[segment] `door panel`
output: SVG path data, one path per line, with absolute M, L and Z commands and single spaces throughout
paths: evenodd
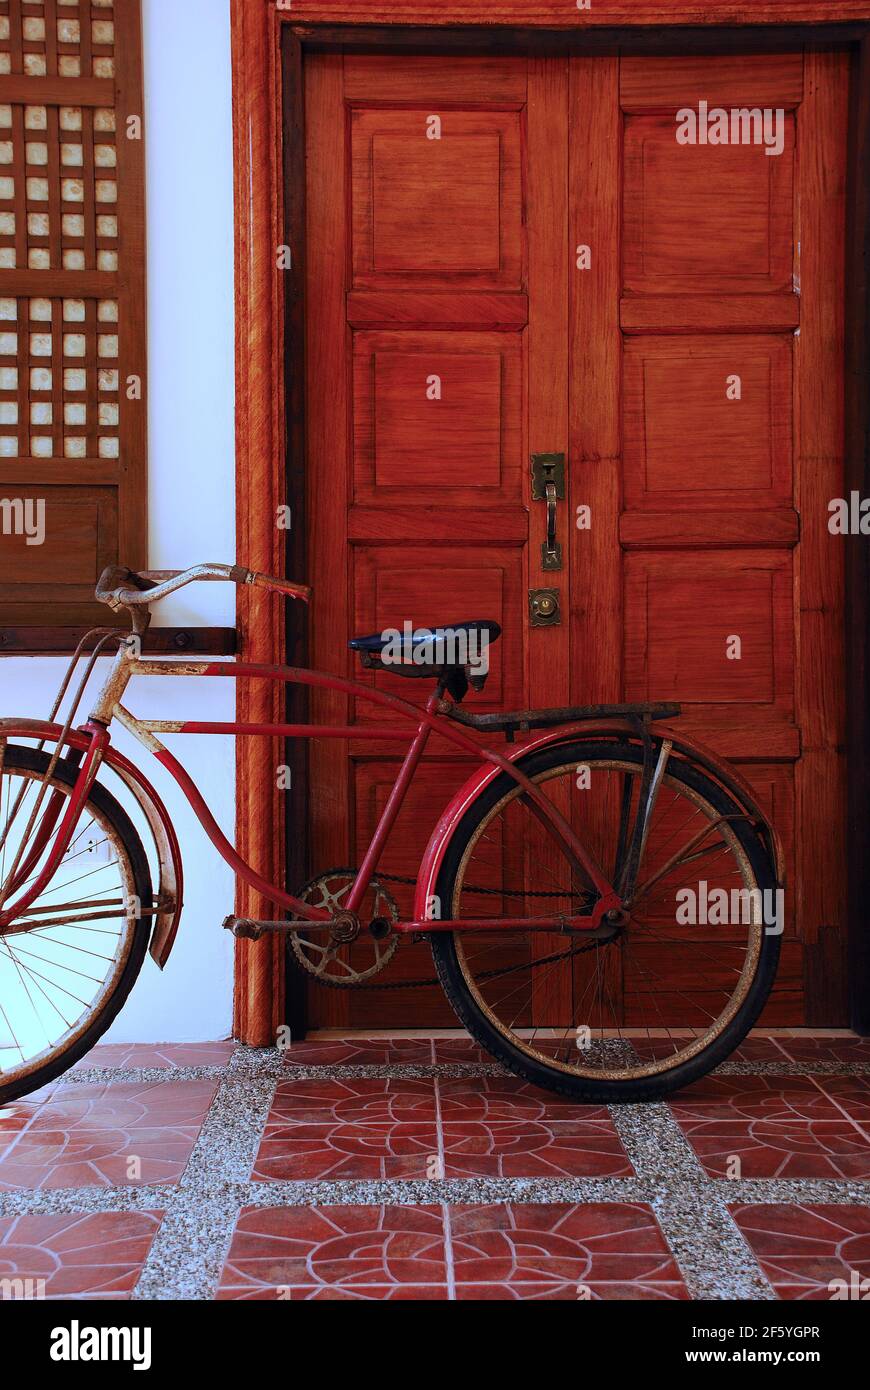
M 845 1022 L 844 919 L 839 915 L 843 849 L 843 763 L 834 741 L 842 724 L 842 556 L 826 535 L 822 498 L 841 494 L 842 294 L 842 246 L 846 71 L 842 56 L 809 54 L 750 60 L 630 60 L 621 64 L 620 101 L 624 140 L 622 295 L 624 471 L 620 533 L 623 545 L 625 691 L 628 698 L 676 698 L 684 704 L 681 725 L 741 764 L 783 833 L 788 861 L 783 962 L 766 1023 Z M 722 108 L 782 109 L 783 152 L 769 156 L 762 144 L 679 144 L 675 137 L 677 112 L 703 102 Z M 720 946 L 700 943 L 696 989 L 707 989 Z M 811 695 L 806 676 L 827 651 L 833 664 Z M 825 443 L 810 452 L 800 438 L 822 422 Z M 805 251 L 818 233 L 829 249 L 827 261 Z M 824 370 L 811 384 L 806 363 L 825 360 Z M 824 957 L 824 1003 L 817 983 L 818 957 Z M 652 952 L 647 967 L 663 970 Z
M 705 338 L 692 335 L 629 338 L 625 345 L 625 511 L 743 509 L 757 513 L 762 508 L 792 506 L 792 343 L 787 335 L 719 334 Z
M 523 609 L 524 555 L 520 545 L 475 547 L 410 545 L 400 546 L 355 546 L 352 553 L 356 630 L 360 633 L 399 629 L 409 620 L 428 627 L 476 618 L 495 619 L 504 631 L 489 653 L 489 673 L 484 694 L 474 698 L 474 706 L 481 711 L 523 707 L 523 623 L 517 620 Z M 354 679 L 397 697 L 419 701 L 427 683 L 385 672 L 358 671 Z M 395 725 L 395 715 L 360 701 L 354 718 L 362 724 L 385 722 Z
M 676 142 L 674 113 L 627 116 L 624 127 L 624 289 L 631 294 L 770 292 L 790 290 L 792 275 L 792 173 L 795 121 L 791 112 L 784 116 L 784 150 L 771 158 L 762 144 L 721 146 L 705 144 L 682 145 Z M 697 108 L 697 102 L 686 101 L 686 109 Z
M 360 332 L 354 336 L 354 499 L 358 504 L 468 507 L 470 487 L 483 510 L 493 502 L 523 506 L 523 346 L 521 334 L 501 332 Z
M 350 634 L 486 617 L 502 624 L 485 693 L 469 697 L 475 709 L 676 698 L 685 709 L 679 726 L 740 764 L 782 833 L 789 875 L 783 960 L 767 1023 L 845 1021 L 843 889 L 843 551 L 826 529 L 828 499 L 842 494 L 843 210 L 848 65 L 840 53 L 740 57 L 528 59 L 310 55 L 306 70 L 308 298 L 308 477 L 314 664 L 417 701 L 426 683 L 359 670 L 346 651 Z M 311 806 L 314 868 L 359 862 L 399 766 L 395 747 L 357 740 L 312 747 Z M 386 872 L 410 877 L 438 813 L 472 765 L 432 743 L 383 863 Z M 453 1022 L 436 989 L 404 993 L 311 991 L 310 1024 L 371 1027 Z M 710 932 L 681 980 L 652 949 L 638 961 L 660 1008 L 687 1023 L 704 1015 L 726 967 L 728 940 Z M 676 137 L 678 111 L 714 106 L 783 111 L 783 151 L 769 156 L 762 144 L 682 144 Z M 529 497 L 529 453 L 565 452 L 568 494 L 558 513 L 565 570 L 544 572 L 545 509 Z M 538 1023 L 562 1017 L 583 987 L 583 957 L 527 1007 Z M 333 693 L 315 695 L 314 718 L 372 726 L 382 715 Z M 556 628 L 529 627 L 527 590 L 558 587 L 564 619 Z M 431 974 L 427 948 L 402 944 L 386 982 Z M 503 845 L 504 860 L 522 871 L 522 846 Z M 392 885 L 404 910 L 409 888 Z M 573 522 L 588 507 L 591 525 Z
M 453 110 L 432 114 L 422 105 L 416 109 L 351 110 L 351 144 L 353 283 L 356 288 L 444 288 L 445 277 L 461 275 L 468 287 L 519 289 L 523 265 L 521 170 L 520 166 L 521 112 Z M 438 138 L 430 138 L 431 116 L 441 123 Z
M 312 577 L 315 594 L 330 590 L 323 617 L 314 619 L 315 665 L 347 672 L 377 689 L 419 702 L 429 694 L 427 682 L 363 671 L 345 646 L 352 634 L 481 618 L 499 621 L 504 634 L 491 651 L 487 690 L 473 699 L 478 710 L 563 702 L 568 627 L 549 632 L 550 677 L 530 686 L 526 590 L 541 568 L 530 547 L 527 461 L 531 431 L 549 429 L 545 413 L 554 369 L 564 399 L 566 371 L 545 357 L 554 330 L 565 356 L 564 289 L 543 267 L 552 263 L 552 206 L 540 195 L 531 215 L 533 147 L 536 186 L 545 183 L 551 165 L 564 173 L 564 150 L 541 122 L 561 98 L 557 125 L 564 130 L 567 64 L 558 65 L 562 83 L 552 84 L 553 66 L 485 60 L 314 57 L 307 68 L 308 163 L 308 246 L 309 307 L 309 343 L 326 368 L 310 381 L 309 469 L 321 498 L 310 496 Z M 311 762 L 314 866 L 358 863 L 398 769 L 397 749 L 361 741 L 345 746 L 314 745 Z M 381 864 L 386 873 L 413 874 L 439 813 L 472 768 L 434 741 Z M 452 1021 L 437 988 L 411 994 L 311 992 L 311 1023 L 379 1026 L 383 1022 Z M 368 726 L 386 721 L 376 708 L 328 695 L 314 698 L 315 712 Z M 429 951 L 403 943 L 389 980 L 432 974 Z M 549 432 L 535 447 L 543 451 L 566 447 Z M 408 888 L 399 885 L 398 900 L 408 909 Z M 536 249 L 530 245 L 532 223 L 540 225 Z M 536 107 L 530 119 L 530 80 Z

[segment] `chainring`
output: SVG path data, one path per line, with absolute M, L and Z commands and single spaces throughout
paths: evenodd
M 333 931 L 327 921 L 288 933 L 288 940 L 295 962 L 322 985 L 334 988 L 353 988 L 381 972 L 392 959 L 399 944 L 399 934 L 391 928 L 386 935 L 374 935 L 362 920 L 353 940 L 348 940 L 347 926 L 344 917 Z M 357 869 L 333 868 L 309 880 L 296 895 L 301 900 L 336 914 L 344 914 L 343 900 L 356 880 Z M 399 910 L 396 901 L 380 881 L 373 878 L 366 892 L 363 917 L 368 921 L 399 922 Z

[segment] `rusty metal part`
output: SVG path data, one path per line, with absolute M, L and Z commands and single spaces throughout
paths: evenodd
M 394 926 L 399 920 L 398 905 L 379 879 L 373 878 L 366 890 L 374 909 L 371 920 L 389 929 L 362 934 L 360 916 L 343 908 L 340 901 L 354 888 L 358 871 L 350 868 L 331 869 L 311 880 L 300 890 L 299 898 L 315 907 L 329 909 L 332 917 L 326 921 L 293 923 L 288 943 L 295 962 L 321 984 L 336 988 L 352 988 L 380 973 L 391 960 L 401 939 Z M 340 950 L 359 941 L 359 948 L 352 961 Z M 360 951 L 369 963 L 357 963 Z
M 146 608 L 192 582 L 207 581 L 225 581 L 240 585 L 264 588 L 307 602 L 312 594 L 310 588 L 276 576 L 250 570 L 243 566 L 212 562 L 205 562 L 181 571 L 148 571 L 137 573 L 124 567 L 114 566 L 107 567 L 100 576 L 95 593 L 97 600 L 106 604 L 116 612 L 127 610 L 135 620 L 135 610 Z
M 329 932 L 332 940 L 340 944 L 349 944 L 356 940 L 359 935 L 361 924 L 357 914 L 343 909 L 334 915 L 329 924 Z

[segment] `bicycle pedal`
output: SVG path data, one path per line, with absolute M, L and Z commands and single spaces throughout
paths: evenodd
M 223 928 L 230 931 L 237 939 L 245 939 L 258 940 L 264 935 L 270 933 L 285 933 L 294 931 L 299 926 L 308 925 L 304 922 L 294 921 L 287 922 L 281 921 L 239 918 L 231 914 L 224 919 Z

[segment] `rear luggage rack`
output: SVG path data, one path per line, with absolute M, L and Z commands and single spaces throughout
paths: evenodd
M 511 736 L 515 733 L 610 717 L 651 721 L 669 719 L 681 715 L 681 705 L 673 703 L 638 703 L 634 704 L 605 704 L 583 707 L 569 707 L 530 711 L 499 712 L 475 715 L 467 712 L 454 705 L 449 711 L 449 718 L 465 726 L 484 732 L 504 732 Z

